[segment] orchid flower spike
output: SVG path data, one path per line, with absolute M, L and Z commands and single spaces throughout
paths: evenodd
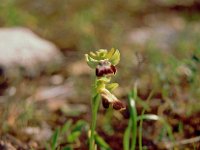
M 88 66 L 95 70 L 96 77 L 97 77 L 95 85 L 96 92 L 100 94 L 102 98 L 102 103 L 104 108 L 108 108 L 111 104 L 113 108 L 113 109 L 118 110 L 120 111 L 125 109 L 125 105 L 120 101 L 117 98 L 112 92 L 114 89 L 118 87 L 118 84 L 116 83 L 110 83 L 111 79 L 111 77 L 115 75 L 117 71 L 116 66 L 119 63 L 120 59 L 120 54 L 119 50 L 113 48 L 109 51 L 108 51 L 105 49 L 99 49 L 98 51 L 94 52 L 90 52 L 89 54 L 85 54 L 86 59 Z

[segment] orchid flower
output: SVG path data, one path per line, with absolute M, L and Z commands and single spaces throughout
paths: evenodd
M 97 77 L 95 85 L 96 92 L 100 94 L 102 99 L 102 103 L 104 108 L 108 108 L 111 104 L 114 110 L 124 110 L 125 108 L 124 104 L 120 101 L 118 99 L 112 92 L 114 89 L 118 87 L 118 84 L 116 83 L 110 83 L 111 79 L 111 77 L 115 75 L 117 71 L 116 66 L 119 63 L 120 59 L 120 54 L 119 50 L 113 48 L 109 51 L 108 51 L 105 49 L 101 49 L 95 52 L 90 52 L 89 54 L 85 54 L 86 59 L 88 66 L 95 70 L 96 77 Z

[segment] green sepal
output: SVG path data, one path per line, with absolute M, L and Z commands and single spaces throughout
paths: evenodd
M 105 58 L 107 54 L 108 53 L 106 49 L 100 49 L 96 52 L 100 60 L 101 59 L 105 59 Z
M 94 52 L 90 52 L 89 55 L 90 57 L 96 60 L 99 60 L 99 56 Z
M 110 92 L 111 90 L 111 92 L 119 86 L 119 84 L 117 83 L 112 83 L 110 85 L 109 83 L 106 87 Z
M 85 58 L 87 63 L 89 67 L 94 68 L 92 69 L 96 68 L 97 64 L 98 66 L 98 61 L 92 58 L 87 54 L 85 54 Z
M 110 61 L 112 65 L 117 65 L 119 63 L 120 59 L 120 54 L 119 50 L 115 50 L 114 54 L 113 54 L 109 60 Z
M 112 57 L 116 50 L 113 48 L 107 53 L 106 58 L 109 59 Z

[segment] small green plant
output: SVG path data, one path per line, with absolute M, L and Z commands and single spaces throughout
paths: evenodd
M 61 149 L 59 146 L 60 144 L 64 145 L 66 146 L 62 148 L 64 150 L 73 150 L 73 147 L 80 144 L 79 138 L 84 128 L 85 128 L 86 132 L 87 130 L 88 123 L 83 120 L 80 120 L 78 121 L 74 124 L 72 124 L 72 120 L 68 120 L 62 127 L 58 128 L 56 128 L 49 142 L 49 143 L 46 144 L 46 149 L 49 150 L 57 150 Z
M 137 112 L 135 104 L 135 100 L 137 97 L 137 91 L 135 87 L 134 91 L 131 92 L 128 97 L 130 118 L 128 124 L 128 126 L 125 131 L 124 136 L 123 142 L 124 146 L 124 150 L 135 150 L 137 135 Z M 130 136 L 131 138 L 131 147 L 130 144 Z
M 91 126 L 89 134 L 89 150 L 95 150 L 97 149 L 97 145 L 100 141 L 104 140 L 98 137 L 95 131 L 96 125 L 97 115 L 100 102 L 100 98 L 102 99 L 102 103 L 104 108 L 108 108 L 111 104 L 114 110 L 124 110 L 125 108 L 124 104 L 120 101 L 117 98 L 112 92 L 118 85 L 117 83 L 110 83 L 111 79 L 111 77 L 115 75 L 117 70 L 115 66 L 119 63 L 120 57 L 120 55 L 119 50 L 115 50 L 113 47 L 109 52 L 105 49 L 101 49 L 95 52 L 89 52 L 91 53 L 85 55 L 87 63 L 92 69 L 95 69 L 95 78 L 94 80 L 92 101 L 91 103 L 92 115 Z M 104 144 L 104 149 L 110 149 L 108 144 Z M 100 142 L 103 143 L 105 142 Z
M 124 150 L 134 150 L 136 149 L 137 131 L 139 131 L 138 133 L 138 137 L 139 149 L 142 150 L 143 150 L 142 139 L 142 126 L 143 120 L 151 120 L 160 121 L 164 126 L 168 134 L 171 141 L 175 140 L 174 139 L 173 134 L 171 128 L 165 120 L 157 115 L 153 114 L 145 114 L 145 107 L 142 111 L 141 115 L 137 115 L 136 102 L 138 98 L 137 95 L 137 88 L 135 85 L 134 90 L 131 91 L 128 97 L 128 102 L 130 118 L 128 124 L 128 126 L 125 131 L 123 140 L 123 144 Z M 147 103 L 149 101 L 152 96 L 153 92 L 152 91 L 147 99 Z M 137 126 L 137 122 L 139 122 L 139 126 Z M 130 142 L 131 139 L 131 144 Z
M 137 135 L 138 135 L 139 150 L 143 150 L 142 141 L 142 126 L 143 120 L 157 120 L 164 124 L 165 129 L 166 129 L 171 140 L 173 140 L 173 135 L 170 127 L 164 119 L 154 114 L 145 114 L 146 108 L 145 106 L 143 110 L 142 114 L 138 116 L 136 106 L 136 101 L 138 100 L 137 93 L 137 86 L 132 90 L 128 96 L 128 110 L 122 102 L 118 100 L 112 92 L 118 85 L 117 83 L 110 83 L 111 79 L 116 73 L 116 66 L 119 62 L 120 58 L 120 54 L 118 50 L 112 49 L 108 51 L 104 49 L 101 49 L 95 52 L 91 52 L 85 55 L 87 63 L 93 70 L 94 68 L 96 73 L 95 76 L 93 88 L 93 93 L 91 105 L 92 111 L 92 116 L 91 125 L 89 133 L 89 150 L 97 150 L 97 144 L 106 149 L 110 149 L 109 145 L 95 132 L 97 116 L 99 106 L 100 102 L 100 98 L 102 99 L 102 103 L 104 108 L 109 108 L 110 105 L 112 105 L 113 109 L 121 111 L 124 117 L 130 116 L 129 123 L 128 121 L 128 126 L 125 131 L 123 141 L 123 146 L 124 150 L 136 150 L 136 145 Z M 147 103 L 151 97 L 153 93 L 153 91 L 148 98 Z M 139 121 L 139 129 L 137 124 Z M 137 130 L 139 133 L 137 134 Z

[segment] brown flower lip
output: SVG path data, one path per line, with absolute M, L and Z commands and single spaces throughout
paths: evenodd
M 109 100 L 107 96 L 106 98 L 106 96 L 102 94 L 101 97 L 102 95 L 102 103 L 103 107 L 107 109 L 108 107 L 109 109 L 110 103 L 112 105 L 113 109 L 120 111 L 127 109 L 126 108 L 126 107 L 123 102 L 120 101 L 116 99 L 117 100 Z
M 116 102 L 112 103 L 113 107 L 113 109 L 120 111 L 120 112 L 123 116 L 125 119 L 129 119 L 130 118 L 130 114 L 129 111 L 128 106 L 123 104 L 123 103 L 119 101 L 114 101 Z M 102 104 L 105 109 L 109 108 L 110 104 L 110 103 L 106 98 L 102 97 Z
M 102 103 L 103 107 L 107 109 L 108 108 L 109 108 L 110 103 L 106 98 L 102 97 Z
M 121 113 L 125 119 L 129 119 L 130 118 L 130 114 L 127 104 L 125 109 L 121 111 Z
M 120 101 L 114 101 L 113 104 L 113 109 L 121 111 L 122 110 L 126 109 L 126 108 L 122 102 Z
M 100 66 L 102 65 L 98 65 L 96 69 L 96 75 L 97 77 L 101 77 L 105 75 L 111 75 L 116 73 L 116 71 L 117 71 L 115 66 L 113 65 L 108 66 L 106 65 L 107 66 L 104 65 Z

